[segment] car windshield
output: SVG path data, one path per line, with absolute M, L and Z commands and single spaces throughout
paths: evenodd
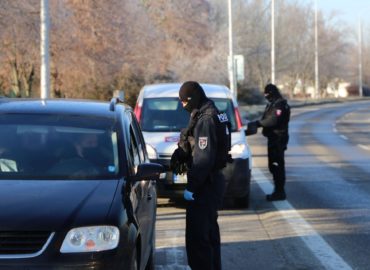
M 105 118 L 52 115 L 12 114 L 0 115 L 0 179 L 103 179 L 115 177 L 118 173 L 118 158 L 117 135 L 113 121 Z
M 182 106 L 178 98 L 147 98 L 149 99 L 144 99 L 142 109 L 140 123 L 143 131 L 152 132 L 165 132 L 180 131 L 181 129 L 186 127 L 189 119 L 189 114 Z M 233 105 L 231 99 L 211 98 L 220 112 L 226 112 L 231 123 L 232 131 L 235 131 L 237 127 Z

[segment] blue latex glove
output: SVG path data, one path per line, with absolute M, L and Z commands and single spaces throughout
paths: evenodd
M 194 200 L 193 193 L 194 192 L 191 192 L 186 189 L 184 191 L 184 199 L 188 201 L 190 201 Z

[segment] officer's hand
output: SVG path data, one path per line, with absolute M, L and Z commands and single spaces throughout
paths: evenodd
M 188 132 L 189 132 L 188 128 L 183 128 L 182 130 L 181 128 L 180 135 L 180 141 L 186 141 L 188 136 Z
M 171 169 L 173 169 L 177 166 L 179 165 L 177 164 L 181 162 L 181 148 L 177 148 L 173 153 L 171 157 L 170 163 Z
M 173 153 L 171 157 L 170 164 L 170 166 L 171 170 L 175 170 L 178 167 L 179 163 L 179 152 L 177 148 Z
M 253 135 L 257 133 L 258 129 L 258 127 L 260 127 L 261 126 L 259 121 L 252 121 L 254 122 L 249 122 L 247 126 L 247 129 L 245 131 L 246 136 Z
M 178 166 L 176 171 L 178 172 L 175 174 L 184 174 L 188 171 L 188 167 L 187 167 L 186 163 L 180 163 Z
M 193 194 L 194 196 L 193 192 L 191 192 L 186 189 L 184 191 L 184 199 L 188 201 L 190 201 L 194 200 Z
M 186 160 L 186 154 L 184 150 L 180 147 L 178 147 L 173 153 L 171 157 L 170 165 L 171 164 L 176 164 L 176 162 L 185 162 Z
M 181 157 L 182 153 L 182 149 L 180 148 L 179 148 L 175 150 L 171 157 L 170 164 L 170 168 L 173 172 L 174 174 L 178 174 L 177 175 L 186 173 L 188 169 L 185 161 L 181 160 L 184 159 Z
M 185 174 L 188 170 L 186 163 L 175 162 L 175 164 L 173 164 L 172 163 L 171 168 L 174 174 L 179 175 Z
M 259 120 L 254 121 L 250 122 L 250 124 L 256 126 L 258 128 L 262 126 Z

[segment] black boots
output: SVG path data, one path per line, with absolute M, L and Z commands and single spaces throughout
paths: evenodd
M 279 192 L 275 191 L 271 194 L 266 195 L 266 200 L 269 201 L 275 201 L 284 200 L 286 199 L 286 195 L 285 191 Z

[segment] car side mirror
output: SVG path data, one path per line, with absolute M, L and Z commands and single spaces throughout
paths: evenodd
M 145 180 L 157 180 L 159 179 L 159 175 L 165 171 L 164 167 L 160 164 L 156 163 L 141 163 L 143 164 L 139 164 L 137 168 L 137 171 L 134 177 L 136 181 Z

